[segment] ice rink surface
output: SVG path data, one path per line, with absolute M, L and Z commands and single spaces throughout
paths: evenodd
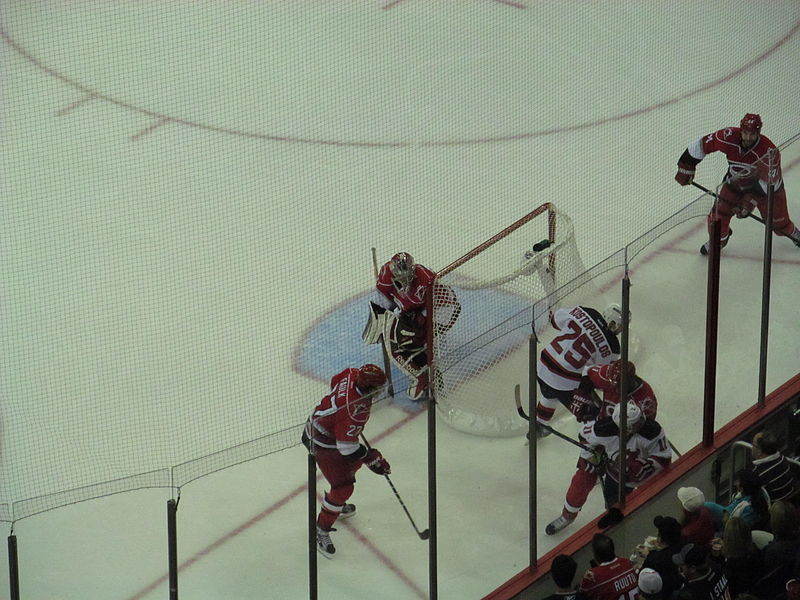
M 572 218 L 583 263 L 592 266 L 698 197 L 673 181 L 675 162 L 689 141 L 759 111 L 765 133 L 779 144 L 800 131 L 797 107 L 800 6 L 797 2 L 538 2 L 534 0 L 285 2 L 11 2 L 2 4 L 3 254 L 11 257 L 3 268 L 3 396 L 35 406 L 31 413 L 49 419 L 48 400 L 65 394 L 80 398 L 86 430 L 64 431 L 55 420 L 37 431 L 40 438 L 61 440 L 66 451 L 9 465 L 10 445 L 20 438 L 4 417 L 2 461 L 17 501 L 49 465 L 98 461 L 124 475 L 163 448 L 131 447 L 110 459 L 94 446 L 93 403 L 109 389 L 127 401 L 230 402 L 244 435 L 260 436 L 258 415 L 289 394 L 310 409 L 326 390 L 321 380 L 342 368 L 340 347 L 360 344 L 360 327 L 309 374 L 298 362 L 306 339 L 372 286 L 371 246 L 383 260 L 404 249 L 435 270 L 443 267 L 543 202 L 551 201 Z M 182 490 L 178 514 L 181 596 L 198 600 L 307 597 L 306 454 L 299 446 L 195 480 Z M 165 505 L 171 490 L 151 488 L 55 509 L 17 522 L 22 596 L 39 600 L 151 599 L 167 597 Z M 439 598 L 480 598 L 527 565 L 527 449 L 522 438 L 472 437 L 439 424 Z M 659 420 L 682 452 L 700 440 L 706 260 L 696 252 L 706 236 L 700 217 L 672 230 L 647 247 L 632 265 L 633 359 L 660 399 Z M 418 539 L 383 478 L 361 471 L 353 499 L 360 514 L 337 527 L 335 560 L 319 560 L 320 598 L 427 598 L 427 545 Z M 748 220 L 732 223 L 736 233 L 723 255 L 717 425 L 724 424 L 756 400 L 763 228 Z M 120 324 L 119 338 L 147 348 L 164 323 L 146 318 L 163 308 L 135 302 L 150 273 L 135 268 L 159 255 L 170 255 L 177 277 L 168 312 L 168 332 L 183 340 L 184 320 L 208 325 L 195 357 L 163 344 L 156 359 L 122 367 L 109 359 L 105 375 L 82 366 L 114 355 L 116 337 L 97 344 L 48 333 L 58 310 L 96 318 L 97 307 L 72 304 L 58 294 L 75 276 L 120 302 L 108 321 Z M 420 527 L 427 526 L 425 415 L 406 402 L 377 405 L 365 433 L 392 463 L 394 482 Z M 768 391 L 797 372 L 800 251 L 784 239 L 774 240 Z M 540 443 L 539 530 L 559 513 L 576 458 L 573 448 L 552 436 Z M 791 215 L 800 222 L 800 143 L 784 149 L 783 165 Z M 699 167 L 698 181 L 713 188 L 724 171 L 722 156 L 712 156 Z M 177 447 L 215 447 L 215 433 L 172 440 Z M 601 493 L 595 489 L 577 525 L 602 511 Z M 541 554 L 567 537 L 569 531 L 538 539 Z M 490 401 L 513 404 L 511 380 Z M 203 351 L 220 348 L 226 360 L 203 361 Z M 575 425 L 562 415 L 556 426 L 571 435 Z M 226 267 L 252 263 L 245 276 Z M 115 422 L 121 436 L 135 423 Z M 218 299 L 212 315 L 201 299 Z

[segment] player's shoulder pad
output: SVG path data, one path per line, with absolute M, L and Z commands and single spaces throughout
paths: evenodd
M 662 427 L 656 420 L 646 419 L 644 425 L 639 429 L 638 434 L 645 438 L 645 439 L 652 440 L 656 438 L 660 435 L 662 431 Z
M 594 425 L 593 430 L 594 434 L 598 437 L 611 437 L 619 435 L 619 429 L 611 417 L 605 417 L 604 418 L 597 420 Z
M 612 353 L 619 355 L 621 352 L 621 347 L 620 342 L 617 335 L 615 334 L 606 326 L 603 329 L 611 349 Z

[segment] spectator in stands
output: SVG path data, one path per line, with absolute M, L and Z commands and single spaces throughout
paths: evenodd
M 765 568 L 771 582 L 775 584 L 771 589 L 778 591 L 783 590 L 787 581 L 792 578 L 795 558 L 800 550 L 798 511 L 792 504 L 784 500 L 780 500 L 773 503 L 770 508 L 770 526 L 774 539 L 763 550 Z
M 586 596 L 581 592 L 577 591 L 573 583 L 574 577 L 577 570 L 577 562 L 570 556 L 562 554 L 555 557 L 551 564 L 551 575 L 558 591 L 543 600 L 588 600 Z
M 643 568 L 649 568 L 659 573 L 663 586 L 663 596 L 668 599 L 674 591 L 680 588 L 682 581 L 678 568 L 672 560 L 672 556 L 680 552 L 684 544 L 681 534 L 681 527 L 678 521 L 672 517 L 656 516 L 653 522 L 658 532 L 658 536 L 656 544 L 657 548 L 649 552 L 642 565 Z
M 639 600 L 661 600 L 670 597 L 664 593 L 662 579 L 658 572 L 650 568 L 643 568 L 639 571 L 638 578 Z
M 752 440 L 753 471 L 761 480 L 763 487 L 769 495 L 770 501 L 783 500 L 792 498 L 796 492 L 796 484 L 794 474 L 789 463 L 780 451 L 780 445 L 775 435 L 770 432 L 763 431 L 756 434 Z
M 705 547 L 694 544 L 686 544 L 679 554 L 673 555 L 673 560 L 678 567 L 685 580 L 680 590 L 673 596 L 673 600 L 726 600 L 731 597 L 727 579 L 718 567 L 709 565 L 708 558 L 708 551 Z
M 621 597 L 627 598 L 629 594 L 637 590 L 638 578 L 633 563 L 628 559 L 616 555 L 613 539 L 604 534 L 599 533 L 594 535 L 591 545 L 594 558 L 591 562 L 591 568 L 587 570 L 582 579 L 579 589 L 586 595 L 589 600 L 617 600 Z M 632 593 L 630 597 L 635 597 Z
M 715 532 L 712 513 L 708 507 L 704 506 L 705 500 L 704 492 L 695 487 L 683 487 L 678 489 L 677 495 L 682 507 L 682 516 L 680 520 L 682 526 L 681 533 L 687 543 L 696 543 L 709 548 Z
M 752 591 L 754 584 L 765 574 L 763 558 L 761 552 L 752 541 L 752 531 L 748 524 L 741 517 L 730 517 L 725 524 L 721 545 L 713 544 L 710 559 L 719 565 L 728 581 L 732 595 Z
M 714 521 L 715 531 L 722 531 L 725 521 L 730 517 L 736 516 L 741 518 L 753 529 L 761 529 L 768 526 L 768 497 L 762 486 L 759 478 L 751 470 L 744 469 L 737 471 L 734 482 L 734 494 L 731 502 L 726 507 L 710 501 L 704 504 L 711 511 Z

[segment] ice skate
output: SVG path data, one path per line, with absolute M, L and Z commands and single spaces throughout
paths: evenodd
M 339 516 L 340 519 L 344 519 L 349 518 L 355 515 L 356 511 L 356 505 L 347 503 L 349 504 L 344 504 Z
M 326 531 L 317 526 L 317 550 L 324 556 L 329 559 L 332 557 L 336 550 L 330 538 L 330 531 L 337 531 L 333 529 Z
M 733 233 L 732 227 L 725 238 L 721 238 L 720 249 L 724 248 L 727 244 L 729 240 Z M 708 255 L 710 246 L 710 240 L 702 245 L 700 249 L 700 254 L 704 256 Z
M 572 513 L 564 509 L 561 515 L 546 526 L 545 533 L 548 535 L 553 535 L 566 527 L 574 521 L 577 516 L 577 513 Z

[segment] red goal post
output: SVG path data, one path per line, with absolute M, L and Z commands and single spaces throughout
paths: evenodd
M 439 414 L 451 427 L 468 433 L 489 436 L 507 436 L 523 434 L 528 424 L 518 416 L 512 390 L 517 383 L 526 384 L 530 366 L 527 343 L 535 321 L 537 333 L 546 326 L 551 308 L 564 299 L 558 295 L 561 287 L 586 271 L 578 253 L 571 219 L 548 202 L 513 223 L 437 273 L 431 297 L 432 330 L 429 335 L 431 385 Z M 458 302 L 461 311 L 453 323 L 453 296 Z

